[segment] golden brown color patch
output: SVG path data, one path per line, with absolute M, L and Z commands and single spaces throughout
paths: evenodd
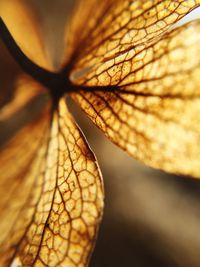
M 198 114 L 200 110 L 199 96 L 200 74 L 199 44 L 200 38 L 200 25 L 199 21 L 189 23 L 176 29 L 170 28 L 181 18 L 200 5 L 200 1 L 166 1 L 120 0 L 114 1 L 80 0 L 71 23 L 71 27 L 66 34 L 69 45 L 63 59 L 65 72 L 60 73 L 69 77 L 72 87 L 78 90 L 69 94 L 82 108 L 97 126 L 115 143 L 136 158 L 149 165 L 167 171 L 200 177 L 199 164 L 200 123 Z M 0 267 L 15 266 L 84 267 L 88 265 L 102 214 L 104 193 L 98 164 L 85 139 L 68 110 L 64 97 L 47 101 L 37 117 L 16 133 L 14 137 L 2 148 L 0 156 L 1 169 L 0 192 L 1 197 L 0 208 Z M 22 0 L 2 0 L 0 4 L 0 13 L 16 41 L 27 56 L 40 66 L 51 69 L 51 65 L 44 51 L 35 17 Z M 15 95 L 12 102 L 8 103 L 0 113 L 0 119 L 4 121 L 20 111 L 27 103 L 46 89 L 20 70 L 14 67 L 10 83 Z M 9 73 L 11 61 L 4 60 L 3 66 Z M 4 82 L 6 77 L 0 77 Z

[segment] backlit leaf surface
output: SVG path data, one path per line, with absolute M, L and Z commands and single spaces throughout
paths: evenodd
M 43 40 L 41 36 L 41 28 L 39 25 L 39 19 L 31 7 L 29 6 L 28 1 L 20 0 L 0 0 L 0 15 L 3 19 L 17 43 L 23 51 L 31 60 L 35 62 L 39 65 L 48 69 L 50 68 L 49 63 L 47 60 L 47 52 L 44 47 Z
M 100 5 L 98 0 L 80 0 L 77 9 L 75 9 L 75 15 L 72 19 L 71 25 L 72 23 L 70 34 L 66 33 L 69 37 L 72 48 L 68 50 L 69 52 L 74 51 L 74 61 L 76 61 L 75 68 L 79 70 L 87 69 L 90 75 L 90 69 L 93 70 L 97 68 L 104 63 L 110 63 L 109 59 L 114 59 L 118 56 L 121 56 L 121 60 L 125 60 L 127 52 L 136 50 L 143 44 L 154 40 L 154 42 L 164 34 L 174 24 L 195 8 L 200 5 L 200 0 L 186 0 L 147 0 L 149 1 L 141 0 L 123 0 L 114 0 L 101 1 Z M 95 11 L 93 16 L 90 15 L 92 11 L 91 10 Z
M 39 65 L 48 69 L 51 69 L 51 64 L 43 45 L 43 39 L 41 36 L 41 28 L 38 23 L 38 17 L 28 4 L 28 2 L 21 0 L 0 0 L 0 15 L 9 29 L 17 44 L 28 57 Z M 5 46 L 0 39 L 0 94 L 1 92 L 0 101 L 0 107 L 5 106 L 0 111 L 0 121 L 7 119 L 17 111 L 18 111 L 31 99 L 42 91 L 41 86 L 36 85 L 34 81 L 24 73 L 12 57 Z M 31 90 L 34 85 L 35 90 Z M 8 100 L 12 100 L 8 104 Z
M 1 216 L 0 227 L 1 231 L 0 242 L 1 249 L 0 256 L 0 266 L 13 266 L 17 263 L 21 266 L 86 266 L 95 238 L 98 224 L 101 218 L 103 203 L 103 192 L 99 170 L 94 156 L 88 147 L 82 134 L 74 122 L 66 107 L 64 100 L 62 99 L 57 110 L 49 117 L 50 112 L 46 112 L 38 119 L 20 131 L 2 151 L 0 158 L 2 168 L 1 191 Z M 17 168 L 9 168 L 14 161 Z
M 58 266 L 81 267 L 87 265 L 93 248 L 103 209 L 103 190 L 100 172 L 96 160 L 80 130 L 69 113 L 63 98 L 58 105 L 44 102 L 42 111 L 38 110 L 38 115 L 33 120 L 30 113 L 30 122 L 20 130 L 16 132 L 11 140 L 1 148 L 0 157 L 1 172 L 0 187 L 1 200 L 0 205 L 0 267 L 11 266 Z M 21 70 L 2 43 L 0 43 L 1 47 L 0 54 L 0 63 L 1 102 L 0 121 L 5 123 L 17 113 L 23 112 L 24 107 L 28 105 L 37 96 L 44 93 L 44 88 Z M 38 65 L 51 69 L 49 61 L 44 54 L 37 24 L 31 14 L 22 1 L 0 1 L 0 13 L 23 52 Z
M 98 45 L 90 39 L 87 46 L 75 64 L 71 77 L 74 83 L 85 87 L 94 92 L 81 91 L 77 93 L 72 93 L 72 96 L 86 112 L 96 125 L 115 143 L 136 158 L 151 166 L 172 172 L 199 177 L 199 152 L 200 134 L 200 122 L 197 115 L 200 110 L 199 90 L 200 86 L 200 61 L 199 57 L 200 21 L 193 22 L 169 31 L 169 26 L 197 5 L 198 1 L 151 1 L 147 1 L 152 7 L 138 16 L 126 22 L 126 27 L 122 27 L 109 33 L 109 37 L 102 38 L 103 34 L 107 37 L 105 27 L 102 34 L 98 34 L 100 39 Z M 161 33 L 157 28 L 155 18 L 161 17 L 164 23 L 164 15 L 169 23 L 165 23 Z M 137 30 L 133 39 L 128 35 L 124 34 L 123 28 L 127 29 L 129 24 Z M 139 30 L 146 32 L 149 28 L 151 24 L 152 36 L 142 34 Z M 139 21 L 145 23 L 146 27 L 139 27 Z M 141 5 L 143 1 L 138 1 Z M 143 6 L 148 5 L 143 2 Z M 169 14 L 166 10 L 171 10 Z M 111 31 L 112 27 L 107 27 Z M 123 23 L 123 14 L 121 19 Z
M 200 21 L 192 22 L 174 29 L 174 24 L 199 5 L 200 1 L 181 0 L 175 1 L 145 0 L 109 0 L 105 1 L 89 0 L 79 0 L 70 25 L 66 31 L 66 49 L 64 59 L 64 69 L 70 70 L 68 78 L 76 90 L 70 94 L 93 121 L 112 141 L 136 158 L 151 166 L 167 171 L 200 177 L 199 165 L 200 123 L 198 115 L 200 111 L 200 57 Z M 2 147 L 0 154 L 1 173 L 0 186 L 0 267 L 14 266 L 83 267 L 88 265 L 102 214 L 103 204 L 103 190 L 100 172 L 96 160 L 79 128 L 75 123 L 67 108 L 64 95 L 50 101 L 48 97 L 35 118 L 31 118 L 28 124 L 19 129 L 9 142 Z M 20 48 L 33 62 L 49 70 L 51 66 L 45 51 L 36 17 L 30 10 L 27 2 L 18 0 L 0 0 L 0 14 Z M 0 44 L 0 83 L 2 95 L 0 102 L 0 121 L 5 122 L 19 112 L 46 89 L 24 73 L 8 54 L 4 46 Z M 52 97 L 57 94 L 50 87 Z

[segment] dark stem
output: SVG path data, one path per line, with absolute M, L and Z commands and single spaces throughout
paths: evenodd
M 9 51 L 12 56 L 19 65 L 24 72 L 31 76 L 36 80 L 46 87 L 54 97 L 58 98 L 63 94 L 66 92 L 72 91 L 72 85 L 68 79 L 68 73 L 65 72 L 55 73 L 47 70 L 41 67 L 36 64 L 26 56 L 17 44 L 7 27 L 2 18 L 0 16 L 0 38 L 3 42 Z
M 69 72 L 73 65 L 73 61 L 66 66 L 58 73 L 49 71 L 41 67 L 36 64 L 25 55 L 12 36 L 2 18 L 0 16 L 0 38 L 9 51 L 12 56 L 19 65 L 23 71 L 32 77 L 37 81 L 47 88 L 53 99 L 56 105 L 57 102 L 63 94 L 73 92 L 80 90 L 89 92 L 100 91 L 111 92 L 117 87 L 113 86 L 107 86 L 97 87 L 99 86 L 88 87 L 83 85 L 79 86 L 73 84 L 69 79 Z

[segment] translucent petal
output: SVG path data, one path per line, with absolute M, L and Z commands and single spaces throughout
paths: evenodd
M 46 113 L 32 124 L 21 130 L 0 154 L 0 163 L 3 167 L 0 187 L 1 199 L 0 213 L 1 217 L 0 226 L 0 266 L 42 266 L 63 266 L 74 267 L 87 266 L 101 218 L 103 205 L 103 191 L 101 177 L 95 157 L 89 148 L 82 134 L 69 113 L 63 99 L 50 118 Z
M 22 50 L 29 58 L 40 66 L 51 70 L 51 62 L 49 61 L 48 54 L 44 47 L 43 40 L 41 33 L 41 25 L 38 24 L 39 20 L 32 8 L 28 5 L 27 1 L 21 0 L 0 0 L 0 15 L 3 19 L 5 23 L 15 40 Z
M 161 37 L 174 24 L 195 8 L 200 5 L 200 1 L 186 0 L 168 0 L 164 1 L 160 0 L 134 0 L 116 0 L 118 1 L 109 0 L 100 2 L 96 0 L 80 0 L 74 16 L 72 17 L 71 28 L 67 32 L 69 42 L 65 44 L 68 50 L 67 58 L 72 64 L 73 62 L 74 71 L 80 71 L 87 70 L 88 75 L 90 74 L 90 70 L 99 67 L 111 59 L 114 59 L 120 56 L 125 60 L 128 52 L 135 49 L 139 46 Z
M 99 86 L 105 84 L 109 87 L 95 87 L 96 92 L 90 92 L 82 91 L 78 93 L 73 93 L 72 96 L 80 105 L 99 128 L 115 143 L 136 158 L 151 166 L 171 172 L 176 173 L 200 177 L 200 171 L 199 167 L 200 161 L 199 157 L 200 153 L 199 147 L 200 141 L 200 123 L 198 115 L 200 111 L 200 60 L 199 56 L 200 50 L 199 44 L 200 40 L 200 22 L 196 21 L 166 33 L 161 39 L 153 44 L 147 43 L 138 50 L 133 53 L 128 59 L 112 66 L 105 66 L 103 71 L 96 70 L 95 77 L 87 80 L 85 83 Z M 106 79 L 109 73 L 110 80 Z M 88 90 L 93 88 L 86 87 Z

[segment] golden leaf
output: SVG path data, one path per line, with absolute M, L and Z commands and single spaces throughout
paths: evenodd
M 0 266 L 11 266 L 16 262 L 21 266 L 85 266 L 92 249 L 98 226 L 102 214 L 103 200 L 103 192 L 100 173 L 95 159 L 82 134 L 74 122 L 66 107 L 65 102 L 61 99 L 58 109 L 50 116 L 49 108 L 35 121 L 20 131 L 3 150 L 0 159 L 3 174 L 0 188 L 1 197 L 0 210 L 2 219 L 0 225 L 1 233 L 0 242 L 1 246 L 0 259 Z M 14 158 L 16 168 L 9 168 L 13 163 Z
M 94 92 L 87 92 L 83 90 L 77 93 L 73 92 L 72 96 L 100 129 L 115 143 L 136 158 L 153 167 L 175 173 L 200 177 L 199 162 L 199 152 L 200 134 L 200 122 L 197 115 L 200 110 L 199 90 L 200 80 L 200 60 L 198 56 L 200 52 L 200 22 L 196 21 L 166 32 L 145 42 L 141 37 L 142 44 L 136 41 L 137 45 L 127 40 L 130 48 L 123 48 L 123 45 L 116 46 L 113 50 L 103 50 L 109 47 L 110 38 L 99 47 L 93 50 L 93 44 L 87 47 L 87 51 L 91 50 L 96 52 L 87 53 L 85 57 L 78 59 L 72 72 L 73 82 L 85 87 Z M 187 13 L 190 8 L 194 8 L 189 1 L 179 1 L 179 5 L 175 10 L 183 9 L 181 2 L 183 2 Z M 160 10 L 160 4 L 152 9 Z M 96 56 L 97 50 L 101 51 L 101 55 Z M 116 43 L 115 32 L 112 36 Z M 80 65 L 84 69 L 79 69 Z M 170 19 L 168 25 L 171 25 Z M 139 16 L 138 20 L 142 20 Z
M 0 17 L 2 17 L 12 35 L 17 43 L 23 51 L 29 58 L 40 66 L 51 70 L 50 62 L 48 62 L 46 47 L 44 47 L 43 40 L 41 33 L 41 30 L 38 23 L 38 17 L 31 8 L 25 0 L 0 0 Z
M 98 0 L 80 0 L 74 17 L 71 23 L 71 31 L 67 31 L 69 42 L 70 48 L 66 50 L 73 55 L 71 56 L 75 71 L 86 71 L 90 79 L 91 72 L 103 65 L 114 64 L 111 60 L 121 56 L 121 61 L 126 60 L 126 56 L 129 51 L 137 51 L 138 47 L 148 42 L 154 42 L 164 34 L 174 24 L 195 8 L 200 5 L 200 1 L 186 0 L 151 0 L 147 1 L 143 0 L 137 0 L 133 1 L 127 0 L 112 0 L 102 1 L 101 5 Z M 89 78 L 85 74 L 83 79 Z M 84 82 L 80 79 L 79 83 L 82 84 Z M 87 85 L 92 85 L 91 80 Z M 93 16 L 90 15 L 94 9 Z M 87 27 L 84 23 L 85 20 Z
M 40 94 L 44 93 L 44 88 L 42 88 L 39 84 L 35 82 L 27 76 L 26 75 L 17 76 L 16 80 L 13 79 L 12 82 L 15 81 L 14 85 L 9 84 L 9 85 L 14 92 L 14 94 L 8 103 L 4 105 L 0 111 L 0 121 L 5 121 L 12 117 L 15 113 L 20 111 L 25 106 L 29 104 L 37 95 L 42 95 Z
M 0 266 L 72 266 L 86 266 L 89 260 L 97 234 L 98 226 L 102 216 L 103 204 L 103 192 L 101 176 L 96 160 L 80 130 L 69 113 L 63 99 L 61 99 L 58 105 L 44 104 L 42 114 L 39 110 L 37 117 L 16 133 L 14 137 L 1 149 L 0 160 L 2 175 L 0 183 L 1 200 L 0 205 L 0 214 L 1 218 L 0 227 Z M 14 91 L 14 95 L 9 103 L 3 106 L 0 113 L 0 120 L 5 122 L 26 106 L 37 96 L 44 92 L 44 88 L 23 71 L 6 51 L 5 46 L 1 44 L 0 58 L 4 72 L 0 75 L 0 80 L 4 82 L 2 90 L 3 102 L 8 90 Z M 23 50 L 30 59 L 32 54 L 35 62 L 42 66 L 49 66 L 47 60 L 42 61 L 43 56 L 39 40 L 37 28 L 29 29 L 27 39 L 32 42 L 30 53 L 25 48 L 27 44 L 23 38 L 20 42 L 20 26 L 18 31 L 11 27 L 15 41 L 20 43 Z M 16 6 L 23 1 L 8 1 L 8 7 L 5 1 L 5 10 L 9 9 L 11 3 L 14 13 Z M 30 27 L 36 23 L 29 17 L 30 13 L 24 11 L 25 19 L 29 18 Z M 19 5 L 20 11 L 24 6 Z M 6 18 L 6 22 L 10 20 Z
M 200 5 L 200 1 L 181 0 L 177 1 L 110 0 L 106 1 L 88 0 L 80 0 L 67 33 L 68 47 L 65 52 L 63 68 L 56 73 L 51 72 L 51 65 L 45 51 L 36 18 L 25 1 L 15 0 L 0 0 L 0 37 L 2 41 L 0 48 L 0 63 L 4 70 L 0 74 L 2 96 L 1 105 L 7 103 L 0 112 L 0 119 L 5 122 L 19 112 L 34 99 L 45 92 L 49 97 L 43 104 L 36 117 L 30 119 L 29 123 L 18 130 L 9 142 L 2 147 L 0 154 L 1 173 L 0 188 L 1 199 L 0 204 L 0 266 L 48 266 L 87 267 L 92 250 L 103 210 L 103 190 L 100 172 L 96 160 L 79 128 L 75 123 L 67 108 L 64 95 L 68 94 L 77 102 L 99 128 L 115 143 L 136 158 L 149 165 L 167 171 L 200 177 L 199 164 L 200 122 L 197 115 L 200 110 L 199 96 L 200 76 L 199 42 L 200 38 L 200 22 L 196 21 L 177 28 L 173 27 L 181 18 Z M 5 52 L 6 47 L 12 56 Z M 91 16 L 92 11 L 96 10 L 95 15 Z
M 200 52 L 199 44 L 200 38 L 200 22 L 196 21 L 169 31 L 172 24 L 198 5 L 198 1 L 150 1 L 144 2 L 136 1 L 130 7 L 141 5 L 143 12 L 130 10 L 129 20 L 124 23 L 123 18 L 129 18 L 120 11 L 121 16 L 121 25 L 119 29 L 103 26 L 102 31 L 97 27 L 99 40 L 94 42 L 92 37 L 86 42 L 87 46 L 83 48 L 78 57 L 70 76 L 75 84 L 82 86 L 93 92 L 73 92 L 72 96 L 98 127 L 115 143 L 136 158 L 153 167 L 171 172 L 199 177 L 199 150 L 197 145 L 200 141 L 200 132 L 198 115 L 200 104 L 199 100 L 200 76 L 200 60 L 197 56 Z M 157 26 L 162 22 L 165 27 L 158 31 Z M 137 29 L 133 37 L 130 36 L 133 29 Z M 109 18 L 109 23 L 116 23 L 114 19 Z M 146 23 L 141 28 L 139 22 Z M 151 35 L 147 32 L 152 26 Z M 125 12 L 127 12 L 128 0 L 126 4 Z M 112 10 L 118 9 L 115 5 Z M 167 23 L 163 17 L 167 17 Z M 139 32 L 144 31 L 146 35 Z M 118 15 L 116 20 L 120 20 Z M 92 36 L 96 34 L 94 30 Z M 112 16 L 109 12 L 108 17 Z M 175 8 L 176 12 L 172 12 Z
M 48 69 L 51 69 L 51 64 L 46 52 L 45 51 L 43 45 L 43 40 L 41 36 L 41 31 L 37 21 L 38 20 L 36 15 L 30 8 L 26 2 L 21 0 L 0 0 L 0 17 L 2 17 L 17 43 L 26 55 L 35 62 Z M 0 112 L 0 121 L 5 120 L 12 116 L 16 111 L 20 109 L 35 96 L 39 94 L 42 86 L 34 85 L 35 90 L 31 90 L 33 81 L 32 78 L 28 77 L 21 69 L 10 54 L 4 44 L 0 41 L 0 71 L 1 69 L 0 80 L 1 84 L 0 89 L 1 94 L 0 99 L 0 106 L 4 105 Z M 12 100 L 8 104 L 8 100 Z

